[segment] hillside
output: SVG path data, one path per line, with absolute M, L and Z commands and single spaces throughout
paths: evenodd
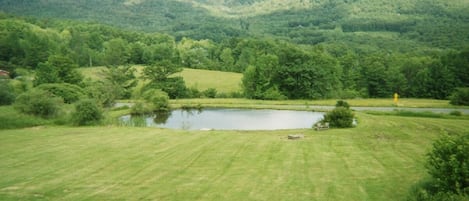
M 303 44 L 320 44 L 343 43 L 347 45 L 359 45 L 367 43 L 374 47 L 382 48 L 388 46 L 421 46 L 458 49 L 468 44 L 469 39 L 466 34 L 469 30 L 469 2 L 461 0 L 455 1 L 434 0 L 430 1 L 414 0 L 398 0 L 394 1 L 374 0 L 345 0 L 339 1 L 317 0 L 176 0 L 119 0 L 85 1 L 61 0 L 33 1 L 2 0 L 0 4 L 0 11 L 15 14 L 52 18 L 75 19 L 105 23 L 135 30 L 142 30 L 150 32 L 164 32 L 175 36 L 178 40 L 185 36 L 196 39 L 211 39 L 219 42 L 227 37 L 253 36 L 282 38 Z M 391 47 L 395 52 L 403 48 Z

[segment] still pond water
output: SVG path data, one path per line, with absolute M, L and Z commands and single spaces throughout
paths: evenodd
M 134 116 L 128 115 L 120 117 L 121 122 L 126 125 L 137 126 L 157 127 L 164 128 L 192 130 L 206 130 L 210 129 L 221 130 L 271 130 L 288 129 L 311 128 L 313 124 L 321 120 L 324 114 L 320 112 L 297 111 L 283 110 L 263 110 L 241 109 L 204 109 L 202 110 L 174 110 L 168 113 L 143 116 Z

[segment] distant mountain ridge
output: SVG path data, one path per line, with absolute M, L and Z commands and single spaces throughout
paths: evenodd
M 163 32 L 176 36 L 176 38 L 189 37 L 196 39 L 209 39 L 220 41 L 228 37 L 257 36 L 263 37 L 267 36 L 280 38 L 303 44 L 312 44 L 325 43 L 336 40 L 347 42 L 360 43 L 361 38 L 370 38 L 377 37 L 391 42 L 402 40 L 423 43 L 428 46 L 444 48 L 450 47 L 455 48 L 466 44 L 469 39 L 465 36 L 469 31 L 469 0 L 395 0 L 391 1 L 383 0 L 99 0 L 43 0 L 39 1 L 21 0 L 1 0 L 0 5 L 0 11 L 8 13 L 46 18 L 55 18 L 91 21 L 108 24 L 134 30 L 141 30 L 149 32 Z

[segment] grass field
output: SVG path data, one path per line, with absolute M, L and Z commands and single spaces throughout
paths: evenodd
M 242 74 L 238 73 L 205 70 L 184 68 L 184 70 L 176 75 L 181 76 L 184 78 L 187 87 L 194 87 L 201 91 L 205 90 L 209 88 L 215 88 L 219 92 L 226 93 L 237 92 L 241 92 L 241 84 Z M 90 68 L 80 68 L 80 72 L 87 78 L 91 78 L 93 80 L 102 79 L 98 74 L 107 68 L 104 67 L 94 67 Z M 138 77 L 140 77 L 140 73 L 143 67 L 141 66 L 136 66 L 137 70 Z
M 334 129 L 318 132 L 310 130 L 251 131 L 183 131 L 147 128 L 111 127 L 70 128 L 66 127 L 37 127 L 13 130 L 0 130 L 0 200 L 276 200 L 403 200 L 410 187 L 426 175 L 423 165 L 424 155 L 430 149 L 432 141 L 445 132 L 454 133 L 469 132 L 468 120 L 455 120 L 380 116 L 358 113 L 359 127 L 352 129 Z M 305 139 L 296 141 L 286 140 L 287 134 L 305 133 Z

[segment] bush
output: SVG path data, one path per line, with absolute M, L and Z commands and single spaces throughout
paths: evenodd
M 454 110 L 456 111 L 451 111 L 449 114 L 453 116 L 462 116 L 462 112 L 460 111 Z
M 353 127 L 353 123 L 354 115 L 352 111 L 351 110 L 344 107 L 336 107 L 335 109 L 330 112 L 326 113 L 324 116 L 323 122 L 329 122 L 330 127 L 339 128 L 348 128 Z
M 14 102 L 15 98 L 15 95 L 13 87 L 12 88 L 8 80 L 4 80 L 0 79 L 0 105 L 10 105 Z
M 285 100 L 288 98 L 280 92 L 277 87 L 271 87 L 263 93 L 262 98 L 266 100 Z
M 92 125 L 99 124 L 103 117 L 102 111 L 99 105 L 96 101 L 88 99 L 86 100 L 82 100 L 75 104 L 75 110 L 72 114 L 72 122 L 76 125 L 82 126 L 83 125 Z
M 65 103 L 73 103 L 81 99 L 86 97 L 85 94 L 84 90 L 80 87 L 76 85 L 65 83 L 54 83 L 50 84 L 42 84 L 37 87 L 38 88 L 49 92 L 59 97 L 62 97 Z
M 469 134 L 464 134 L 466 135 L 445 136 L 434 142 L 433 148 L 429 154 L 428 152 L 426 167 L 431 177 L 419 182 L 411 189 L 407 200 L 412 201 L 465 201 L 469 200 Z
M 450 136 L 445 136 L 435 142 L 432 151 L 428 154 L 427 165 L 428 172 L 437 182 L 438 187 L 441 191 L 458 193 L 463 192 L 469 193 L 469 133 L 464 135 Z
M 350 109 L 350 105 L 348 104 L 349 103 L 343 100 L 339 100 L 338 102 L 337 100 L 336 107 L 343 107 L 347 109 Z
M 138 115 L 149 114 L 153 112 L 151 107 L 147 104 L 142 102 L 136 102 L 131 108 L 131 112 L 129 112 L 133 115 Z
M 450 104 L 455 105 L 462 105 L 469 106 L 469 88 L 459 88 L 451 95 L 450 100 Z
M 34 89 L 21 94 L 16 98 L 14 106 L 17 110 L 23 113 L 43 117 L 51 117 L 55 116 L 59 113 L 61 105 L 63 104 L 63 99 L 55 96 L 49 92 L 42 90 L 38 89 Z
M 153 112 L 154 111 L 167 111 L 170 109 L 169 104 L 169 98 L 168 94 L 161 90 L 157 89 L 151 89 L 144 92 L 143 96 L 146 101 L 150 104 L 151 104 Z
M 214 88 L 209 88 L 203 91 L 203 95 L 207 98 L 215 98 L 217 94 L 217 90 Z
M 434 179 L 430 179 L 428 178 L 418 183 L 414 186 L 412 187 L 406 200 L 409 201 L 467 201 L 469 198 L 467 195 L 453 193 L 451 192 L 445 192 L 439 191 L 439 190 Z
M 353 127 L 354 114 L 351 109 L 350 111 L 350 106 L 346 101 L 340 100 L 336 102 L 336 108 L 330 112 L 326 113 L 323 118 L 322 122 L 329 122 L 330 127 L 341 128 L 348 128 Z
M 199 98 L 201 97 L 201 93 L 196 87 L 192 87 L 188 89 L 187 93 L 187 97 L 190 98 Z

